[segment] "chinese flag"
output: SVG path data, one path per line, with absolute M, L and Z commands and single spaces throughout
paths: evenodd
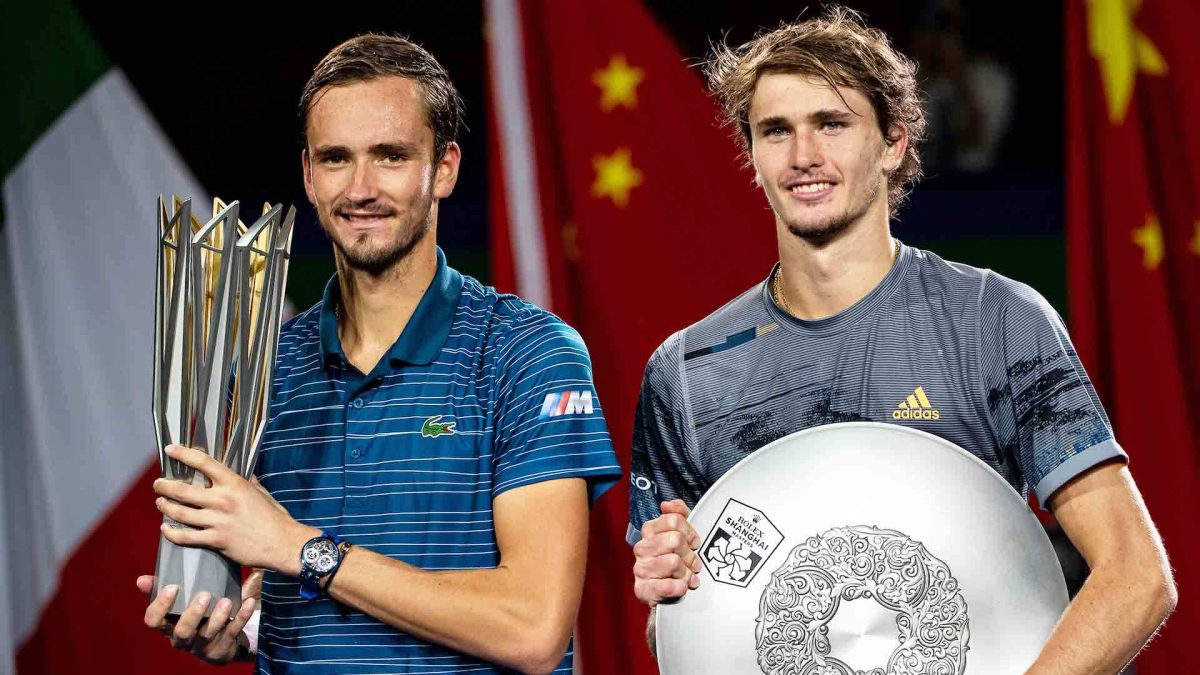
M 1200 132 L 1195 111 L 1200 110 L 1200 5 L 1186 0 L 1068 0 L 1066 15 L 1067 49 L 1067 224 L 1071 327 L 1078 350 L 1112 419 L 1118 439 L 1131 455 L 1131 470 L 1162 533 L 1183 600 L 1162 633 L 1138 659 L 1138 673 L 1177 673 L 1195 661 L 1195 636 L 1200 627 L 1200 606 L 1195 597 L 1200 580 L 1200 537 L 1196 525 L 1200 492 L 1197 457 L 1200 428 L 1200 196 Z
M 579 330 L 590 348 L 597 388 L 615 445 L 628 472 L 633 418 L 644 367 L 653 350 L 670 334 L 702 318 L 767 275 L 777 255 L 773 219 L 728 129 L 724 128 L 700 76 L 643 6 L 633 0 L 584 2 L 494 0 L 487 5 L 492 178 L 493 267 L 496 284 L 552 309 Z M 643 638 L 647 612 L 632 593 L 632 553 L 624 541 L 628 516 L 628 488 L 622 483 L 594 505 L 587 581 L 577 634 L 578 660 L 587 674 L 656 672 Z

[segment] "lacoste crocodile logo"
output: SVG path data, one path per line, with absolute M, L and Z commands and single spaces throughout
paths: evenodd
M 421 437 L 436 438 L 443 435 L 456 435 L 455 428 L 456 422 L 452 421 L 442 422 L 442 415 L 438 415 L 427 418 L 424 422 L 421 431 Z

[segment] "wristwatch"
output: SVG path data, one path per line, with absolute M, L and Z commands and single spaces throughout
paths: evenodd
M 301 571 L 300 576 L 300 596 L 306 600 L 313 600 L 322 596 L 332 580 L 350 544 L 334 533 L 325 531 L 319 536 L 311 539 L 305 543 L 300 552 Z

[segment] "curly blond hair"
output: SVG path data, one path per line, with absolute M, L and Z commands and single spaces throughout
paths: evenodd
M 721 41 L 716 42 L 703 68 L 710 89 L 722 107 L 727 125 L 736 130 L 748 161 L 752 161 L 751 131 L 749 123 L 749 108 L 759 77 L 770 72 L 796 73 L 820 78 L 833 87 L 847 87 L 864 93 L 873 106 L 883 138 L 889 144 L 899 141 L 901 128 L 908 131 L 908 145 L 900 165 L 888 176 L 888 202 L 892 209 L 897 208 L 922 173 L 917 145 L 926 131 L 926 121 L 917 84 L 915 63 L 894 49 L 885 33 L 867 26 L 858 12 L 834 5 L 822 15 L 808 20 L 782 24 L 773 30 L 761 32 L 745 44 L 732 48 Z

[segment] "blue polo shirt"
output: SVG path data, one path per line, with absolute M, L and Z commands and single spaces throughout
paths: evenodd
M 268 424 L 263 436 L 256 473 L 264 486 L 300 522 L 339 534 L 352 543 L 426 570 L 492 569 L 500 563 L 492 514 L 493 499 L 507 490 L 542 481 L 570 477 L 584 477 L 593 501 L 621 476 L 593 383 L 589 356 L 578 333 L 550 313 L 510 295 L 503 295 L 448 267 L 439 248 L 437 273 L 400 337 L 368 375 L 349 364 L 340 345 L 334 309 L 341 295 L 336 275 L 327 285 L 323 301 L 286 323 L 281 330 Z M 506 670 L 415 638 L 332 600 L 303 601 L 296 578 L 267 572 L 263 584 L 258 669 L 259 673 L 492 673 Z M 571 673 L 572 655 L 570 649 L 556 672 Z

